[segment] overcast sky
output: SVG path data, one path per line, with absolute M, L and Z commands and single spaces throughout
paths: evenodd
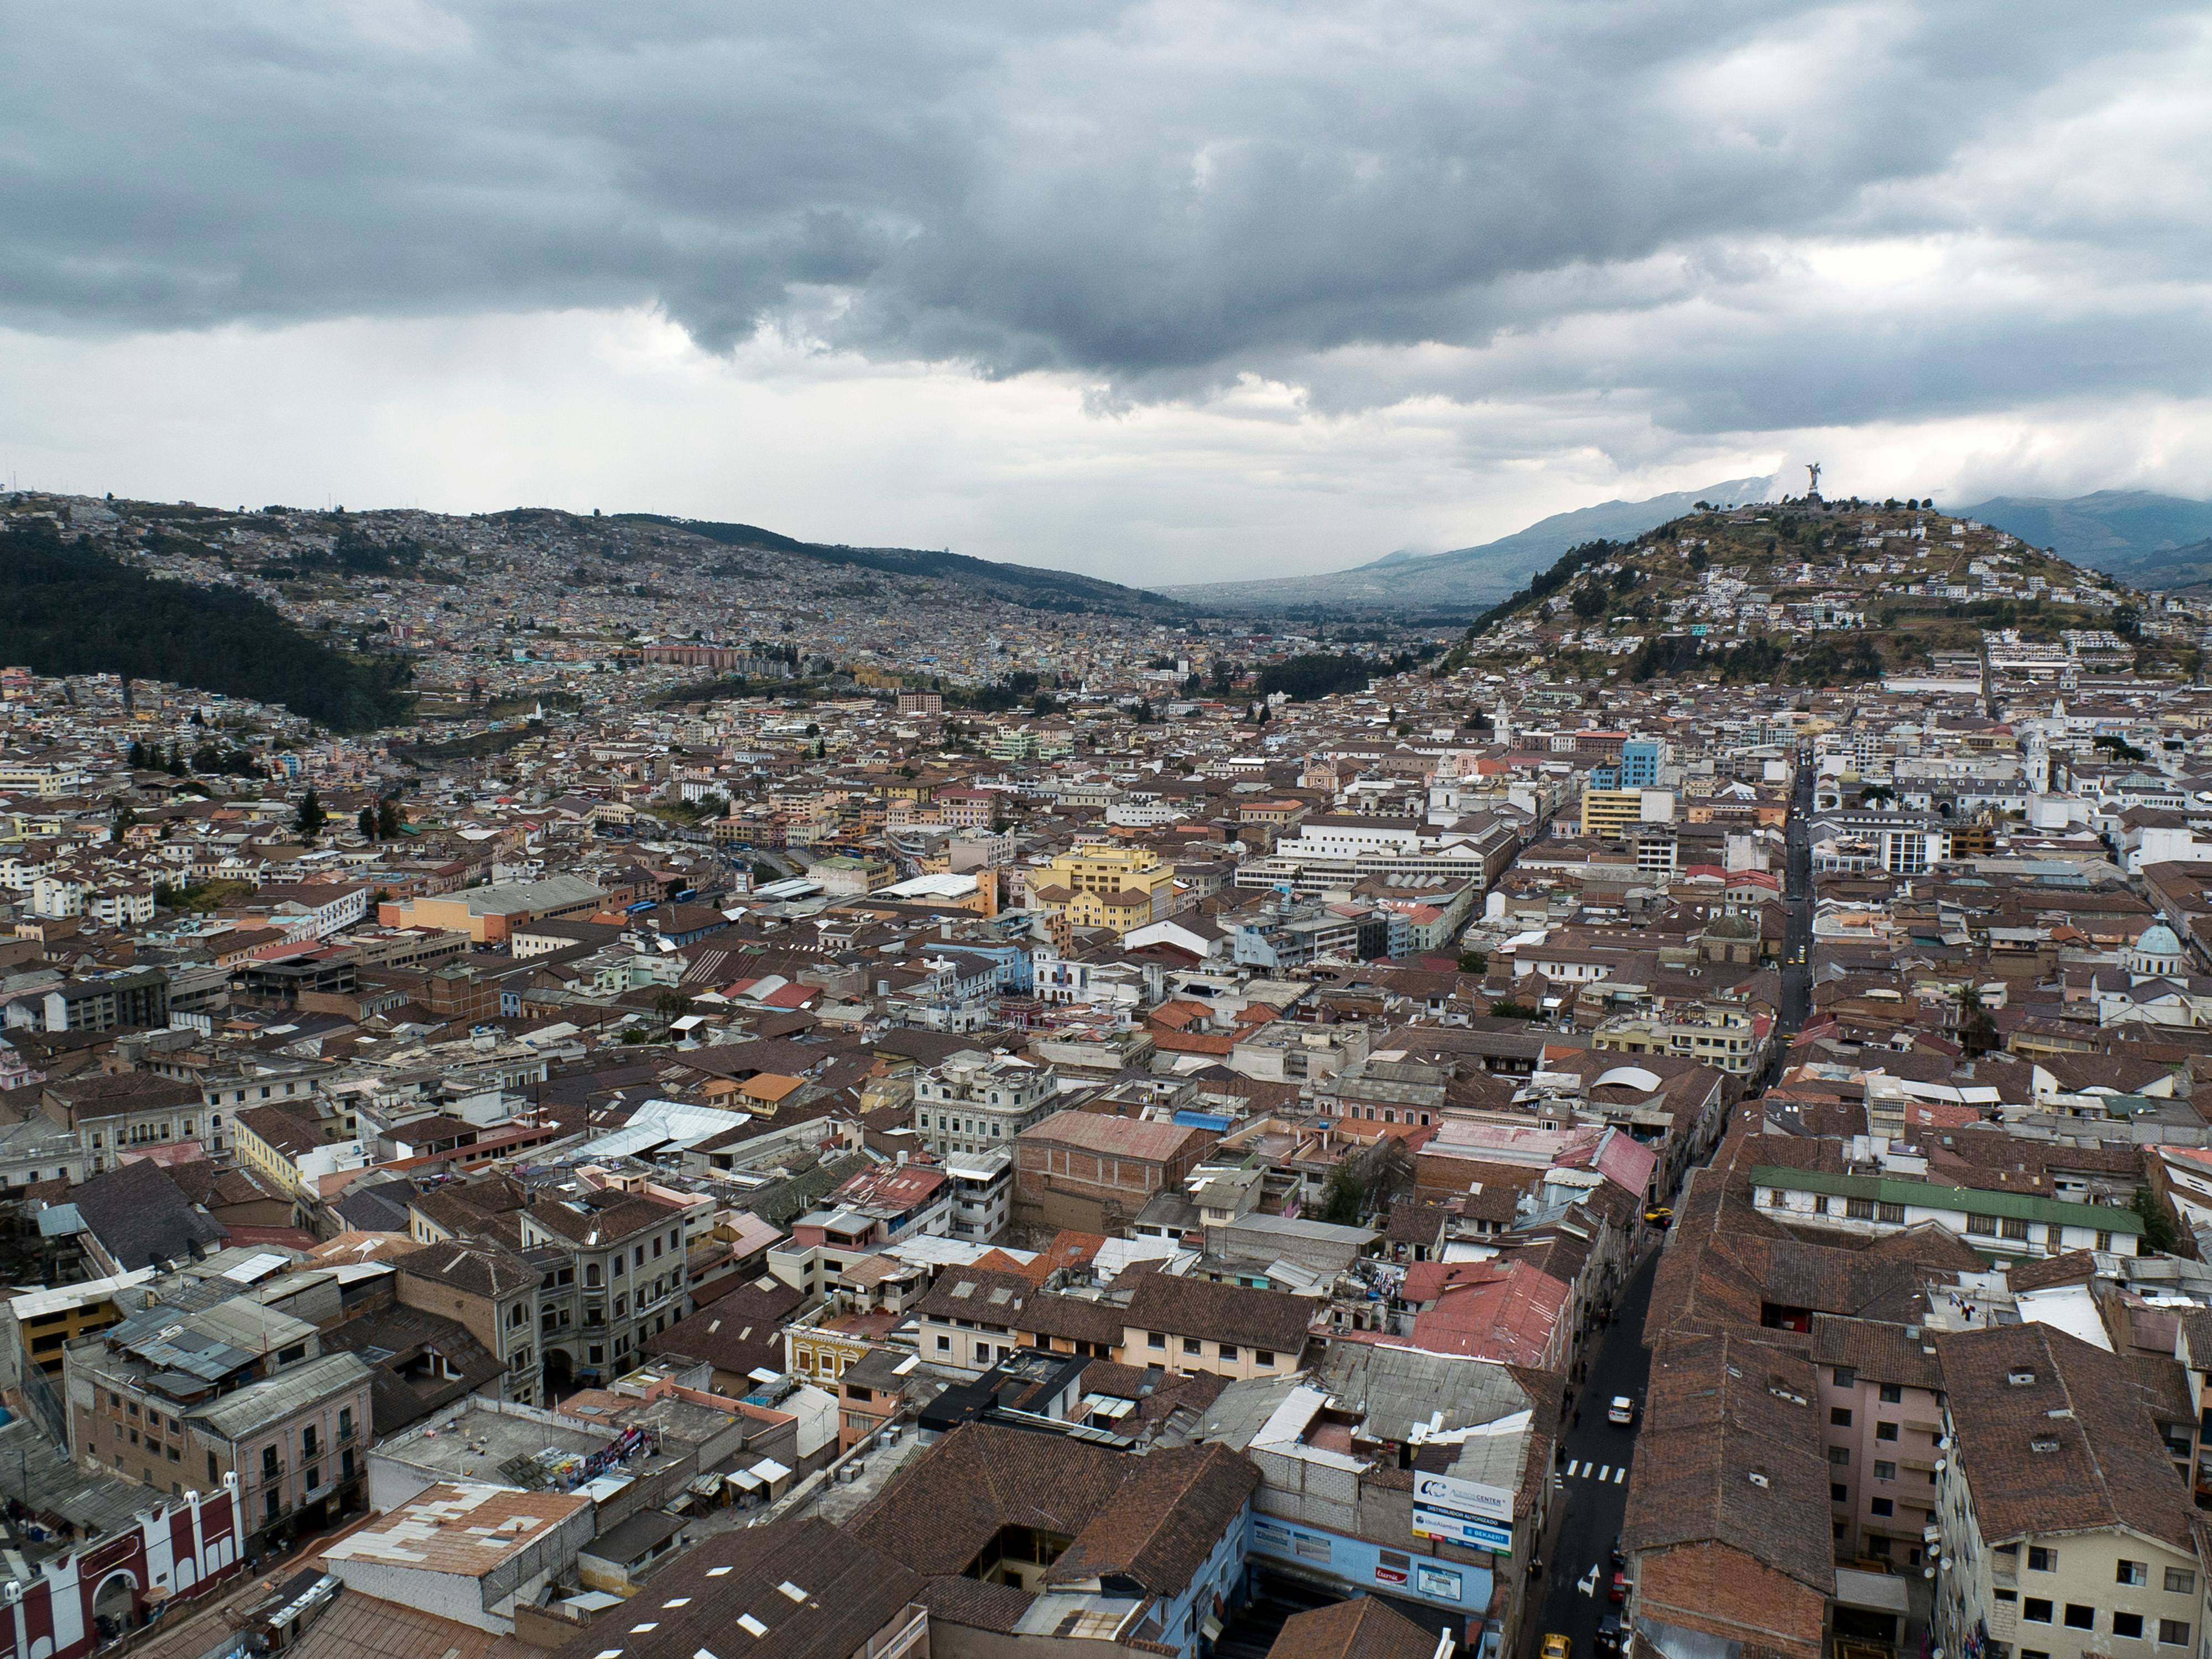
M 1809 6 L 1719 0 L 1092 3 L 933 0 L 927 5 L 287 0 L 287 3 L 0 3 L 0 482 L 210 502 L 645 509 L 744 520 L 817 539 L 928 545 L 1152 583 L 1265 576 L 1481 541 L 1560 509 L 1824 462 L 1831 494 L 1979 495 L 2140 486 L 2212 496 L 2212 22 L 2199 4 L 2018 0 Z

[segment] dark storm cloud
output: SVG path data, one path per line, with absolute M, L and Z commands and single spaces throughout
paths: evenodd
M 1403 382 L 1323 358 L 1345 348 L 1491 347 L 1557 334 L 1546 351 L 1481 350 L 1418 388 L 1455 398 L 1632 388 L 1680 426 L 1717 430 L 1973 405 L 2039 386 L 2153 387 L 2186 379 L 2205 342 L 2200 298 L 2176 291 L 2108 311 L 1970 292 L 1917 295 L 1887 322 L 1790 297 L 1789 246 L 1808 240 L 1978 234 L 2042 248 L 2140 236 L 2136 283 L 2203 267 L 2205 233 L 2124 175 L 2075 192 L 1960 173 L 1968 158 L 2077 117 L 2185 46 L 2191 7 L 2008 3 L 1794 7 L 1699 0 L 1692 3 L 1021 4 L 956 0 L 925 7 L 533 4 L 116 5 L 10 6 L 0 99 L 0 319 L 39 330 L 92 331 L 653 302 L 714 348 L 768 326 L 881 358 L 959 359 L 989 374 L 1073 368 L 1142 398 L 1200 391 L 1244 371 L 1283 376 L 1346 407 L 1393 395 Z M 1610 314 L 1645 325 L 1590 344 L 1577 325 Z

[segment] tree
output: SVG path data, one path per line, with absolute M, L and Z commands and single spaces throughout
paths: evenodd
M 1978 986 L 1970 983 L 1961 986 L 1958 993 L 1960 1009 L 1960 1032 L 1964 1053 L 1968 1059 L 1976 1058 L 2002 1046 L 1993 1018 L 1984 1006 Z
M 1460 952 L 1458 962 L 1458 970 L 1462 973 L 1480 975 L 1487 971 L 1487 957 L 1483 951 L 1469 950 Z
M 1341 1159 L 1332 1170 L 1326 1186 L 1319 1219 L 1332 1224 L 1358 1225 L 1364 1212 L 1367 1190 L 1352 1167 L 1351 1158 Z
M 378 802 L 376 811 L 377 839 L 394 839 L 400 834 L 404 819 L 395 797 L 386 796 Z
M 2138 1186 L 2135 1190 L 2130 1207 L 2144 1224 L 2144 1243 L 2159 1254 L 2176 1254 L 2179 1244 L 2179 1234 L 2170 1209 L 2154 1195 L 2148 1186 Z
M 129 746 L 126 758 L 128 766 L 132 769 L 144 769 L 148 764 L 148 756 L 146 748 L 143 742 L 134 739 Z
M 366 842 L 375 842 L 378 839 L 378 828 L 377 815 L 374 808 L 365 805 L 360 811 L 356 822 L 358 832 Z
M 322 832 L 328 817 L 316 792 L 311 786 L 302 798 L 296 811 L 294 823 L 295 831 L 305 841 L 313 841 Z
M 173 744 L 168 747 L 162 768 L 173 777 L 181 777 L 186 775 L 187 767 L 176 745 Z
M 691 1010 L 691 1000 L 672 988 L 663 988 L 656 993 L 653 1005 L 655 1014 L 659 1017 L 661 1028 L 665 1032 L 675 1020 L 687 1015 Z
M 136 825 L 138 820 L 134 810 L 126 803 L 118 800 L 112 823 L 111 840 L 118 842 L 124 839 L 126 831 Z
M 1490 1009 L 1491 1017 L 1504 1018 L 1515 1018 L 1532 1021 L 1538 1017 L 1540 1011 L 1532 1006 L 1519 1002 L 1510 998 L 1505 998 L 1492 1001 Z

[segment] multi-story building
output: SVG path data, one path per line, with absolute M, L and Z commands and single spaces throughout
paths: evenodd
M 1923 1534 L 1936 1505 L 1943 1381 L 1933 1332 L 1916 1333 L 1903 1325 L 1817 1314 L 1813 1316 L 1811 1352 L 1826 1426 L 1835 1542 L 1838 1556 L 1891 1560 L 1899 1571 L 1919 1568 L 1925 1547 Z
M 2133 1210 L 2116 1206 L 2071 1202 L 2027 1194 L 1952 1187 L 1917 1180 L 1760 1165 L 1750 1171 L 1753 1200 L 1759 1211 L 1787 1222 L 1877 1237 L 1934 1221 L 1990 1259 L 2052 1255 L 2079 1250 L 2136 1255 L 2145 1224 Z
M 1114 1233 L 1138 1214 L 1164 1187 L 1180 1182 L 1218 1138 L 1211 1130 L 1171 1123 L 1150 1122 L 1080 1111 L 1062 1111 L 1024 1131 L 1017 1144 L 1013 1218 L 1017 1224 Z
M 1673 792 L 1660 789 L 1626 787 L 1610 789 L 1585 788 L 1582 799 L 1581 834 L 1605 839 L 1620 839 L 1637 824 L 1670 823 L 1674 816 Z
M 944 1160 L 952 1194 L 951 1237 L 975 1243 L 990 1243 L 1008 1225 L 1013 1188 L 1013 1146 L 1010 1145 L 980 1154 L 949 1154 Z
M 963 1049 L 915 1078 L 915 1127 L 930 1152 L 943 1156 L 957 1153 L 975 1155 L 1010 1149 L 1016 1137 L 1049 1114 L 1058 1096 L 1058 1077 L 1053 1068 L 1002 1054 Z
M 498 1274 L 485 1286 L 514 1384 L 543 1366 L 532 1388 L 556 1395 L 579 1382 L 599 1382 L 629 1368 L 645 1340 L 684 1316 L 689 1288 L 684 1216 L 675 1204 L 642 1193 L 580 1186 L 527 1195 L 513 1182 L 495 1179 L 420 1194 L 410 1205 L 410 1235 L 424 1244 L 465 1238 L 491 1244 L 512 1236 L 524 1261 L 538 1274 L 534 1315 L 537 1352 L 526 1358 L 513 1310 L 526 1304 L 525 1292 Z
M 249 1543 L 287 1525 L 311 1530 L 358 1504 L 371 1432 L 371 1368 L 357 1353 L 322 1352 L 316 1327 L 240 1296 L 195 1312 L 141 1295 L 143 1304 L 120 1322 L 64 1347 L 64 1387 L 71 1454 L 81 1463 L 162 1491 L 221 1492 L 226 1475 L 236 1475 Z
M 453 1240 L 384 1260 L 394 1269 L 395 1294 L 399 1304 L 443 1316 L 463 1326 L 504 1367 L 501 1396 L 526 1404 L 540 1403 L 543 1365 L 538 1346 L 543 1272 L 500 1245 Z
M 1174 871 L 1149 849 L 1139 848 L 1083 846 L 1058 855 L 1045 870 L 1030 872 L 1029 879 L 1032 904 L 1063 915 L 1074 927 L 1104 927 L 1120 934 L 1174 914 L 1176 900 Z
M 1743 1076 L 1758 1070 L 1766 1044 L 1760 1018 L 1722 1005 L 1705 1004 L 1662 1014 L 1617 1016 L 1601 1024 L 1592 1034 L 1592 1046 L 1599 1050 L 1643 1054 L 1670 1054 Z
M 2090 1656 L 2194 1656 L 2212 1612 L 2196 1512 L 2126 1359 L 2045 1325 L 2033 1323 L 1942 1334 L 1938 1340 L 1945 1393 L 1942 1426 L 1948 1453 L 1938 1474 L 1936 1526 L 1944 1561 L 1936 1578 L 1933 1639 L 1950 1652 L 1980 1651 L 1996 1659 L 2081 1659 Z

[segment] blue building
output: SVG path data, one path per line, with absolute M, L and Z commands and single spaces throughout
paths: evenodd
M 1617 788 L 1656 787 L 1659 781 L 1659 769 L 1662 756 L 1662 745 L 1656 740 L 1638 738 L 1629 741 L 1624 744 L 1620 760 Z

